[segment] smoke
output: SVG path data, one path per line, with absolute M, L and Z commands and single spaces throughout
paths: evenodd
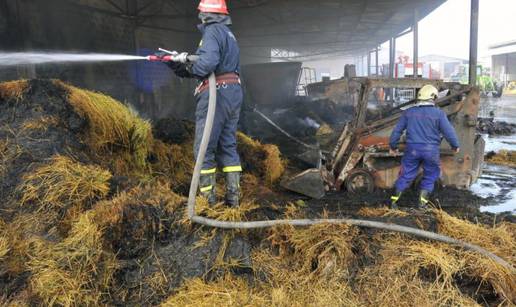
M 101 62 L 129 61 L 136 60 L 143 60 L 147 57 L 130 55 L 91 53 L 86 53 L 82 54 L 78 53 L 40 52 L 0 52 L 0 67 L 5 66 L 9 66 L 29 64 L 65 63 Z

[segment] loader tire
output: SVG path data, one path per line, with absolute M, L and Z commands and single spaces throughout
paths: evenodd
M 348 192 L 351 193 L 367 192 L 370 193 L 374 191 L 375 187 L 375 182 L 373 177 L 367 170 L 361 169 L 354 169 L 349 175 L 345 182 L 345 186 Z

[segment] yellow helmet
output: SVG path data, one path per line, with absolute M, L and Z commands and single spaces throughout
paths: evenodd
M 419 100 L 425 101 L 437 99 L 439 91 L 438 90 L 435 86 L 431 85 L 426 85 L 422 87 L 418 93 L 417 98 Z

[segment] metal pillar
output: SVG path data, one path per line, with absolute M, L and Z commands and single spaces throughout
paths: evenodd
M 479 0 L 471 0 L 471 13 L 470 36 L 470 47 L 469 70 L 469 85 L 477 85 L 477 73 L 478 51 L 478 37 L 479 15 Z
M 392 37 L 390 40 L 389 45 L 389 73 L 388 77 L 395 78 L 396 72 L 395 74 L 396 56 L 396 37 Z M 391 87 L 388 91 L 389 101 L 393 103 L 395 99 L 395 89 Z
M 503 71 L 503 78 L 504 86 L 505 88 L 508 84 L 508 76 L 511 71 L 509 68 L 509 54 L 506 54 L 505 59 L 505 65 Z
M 417 9 L 415 9 L 414 11 L 414 15 L 413 36 L 413 66 L 414 64 L 413 72 L 413 76 L 414 78 L 418 78 L 418 63 L 419 65 L 418 56 L 419 58 L 418 51 L 419 46 L 418 41 L 418 29 L 419 17 L 419 13 Z
M 367 76 L 367 57 L 364 55 L 363 54 L 361 58 L 362 72 L 362 76 Z
M 368 77 L 371 76 L 371 51 L 368 51 L 367 58 L 367 75 Z
M 396 51 L 396 38 L 394 37 L 390 39 L 390 45 L 389 43 L 390 48 L 389 53 L 389 76 L 392 78 L 396 77 L 395 76 L 395 71 Z
M 375 51 L 375 62 L 376 70 L 375 68 L 376 75 L 378 78 L 380 74 L 379 69 L 379 48 L 377 47 Z
M 357 71 L 358 76 L 363 76 L 363 58 L 362 56 L 358 56 L 356 61 Z
M 363 60 L 362 56 L 358 56 L 357 61 L 358 74 L 361 76 L 363 75 Z

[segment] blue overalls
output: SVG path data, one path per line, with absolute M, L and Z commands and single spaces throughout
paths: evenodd
M 395 184 L 396 192 L 400 193 L 404 191 L 409 187 L 416 177 L 421 164 L 424 172 L 420 187 L 421 190 L 431 193 L 434 189 L 435 182 L 439 179 L 441 170 L 440 167 L 440 155 L 441 133 L 454 150 L 460 147 L 457 136 L 444 111 L 432 105 L 423 105 L 410 108 L 403 113 L 397 125 L 393 131 L 390 138 L 390 147 L 394 150 L 398 148 L 398 143 L 403 132 L 406 131 L 406 149 L 403 158 L 399 177 Z
M 217 87 L 217 106 L 211 136 L 202 170 L 202 174 L 215 173 L 217 165 L 225 172 L 242 171 L 240 160 L 237 150 L 236 134 L 243 97 L 243 92 L 240 84 L 228 84 Z M 240 69 L 239 59 L 240 53 L 236 39 L 229 27 L 222 23 L 199 24 L 199 29 L 203 34 L 201 43 L 196 53 L 199 57 L 198 61 L 194 63 L 191 69 L 192 74 L 202 79 L 206 79 L 213 71 L 217 75 L 228 73 L 239 73 Z M 196 129 L 194 150 L 197 157 L 205 125 L 208 107 L 209 91 L 205 90 L 196 95 L 197 104 L 196 115 Z
M 201 172 L 199 185 L 201 194 L 207 198 L 210 204 L 216 203 L 216 195 L 215 190 L 217 165 L 226 174 L 226 204 L 232 206 L 238 206 L 240 195 L 240 174 L 242 170 L 240 159 L 237 150 L 236 132 L 243 100 L 243 93 L 239 78 L 240 66 L 240 53 L 236 38 L 227 25 L 231 24 L 229 16 L 220 14 L 210 14 L 210 21 L 197 26 L 203 35 L 202 40 L 196 53 L 200 58 L 190 66 L 174 63 L 168 63 L 179 77 L 193 77 L 202 81 L 195 93 L 197 104 L 195 116 L 196 120 L 196 126 L 194 146 L 194 153 L 197 158 L 206 122 L 209 100 L 209 94 L 206 79 L 214 72 L 217 77 L 217 103 L 211 135 Z

